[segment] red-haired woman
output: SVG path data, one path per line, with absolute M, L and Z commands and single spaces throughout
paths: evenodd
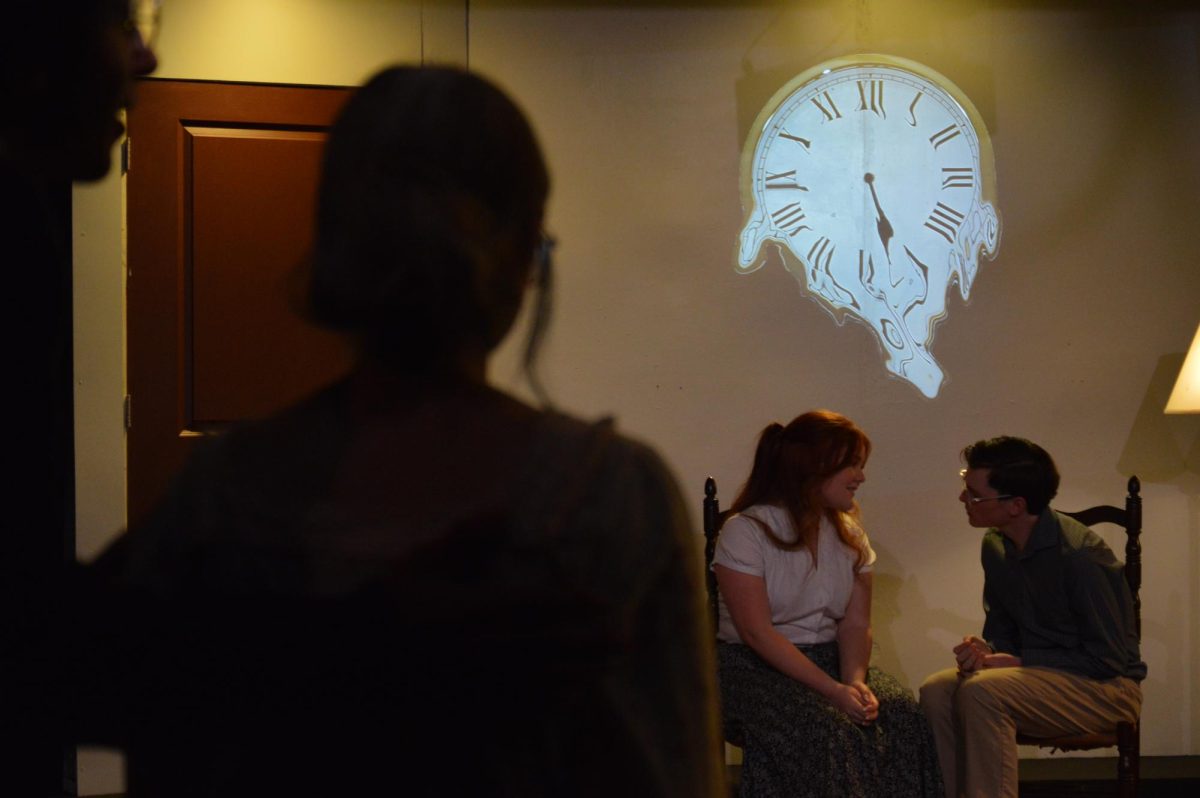
M 941 796 L 943 788 L 931 734 L 910 692 L 894 678 L 868 665 L 872 642 L 870 621 L 871 575 L 875 555 L 859 523 L 855 492 L 865 480 L 864 468 L 871 448 L 869 438 L 847 418 L 830 411 L 811 411 L 783 426 L 775 422 L 761 432 L 751 475 L 736 498 L 719 537 L 713 567 L 720 589 L 718 652 L 722 707 L 726 724 L 740 728 L 745 741 L 741 796 Z

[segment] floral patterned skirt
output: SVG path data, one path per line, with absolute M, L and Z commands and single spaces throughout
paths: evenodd
M 911 692 L 891 676 L 872 666 L 865 680 L 880 702 L 879 719 L 867 726 L 859 726 L 813 690 L 777 671 L 746 645 L 718 643 L 718 656 L 722 714 L 727 733 L 742 741 L 743 761 L 740 791 L 741 798 L 793 798 L 797 796 L 871 798 L 875 796 L 941 798 L 944 790 L 932 734 Z M 796 647 L 830 676 L 840 680 L 837 643 Z

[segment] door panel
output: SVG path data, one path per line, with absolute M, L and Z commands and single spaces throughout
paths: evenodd
M 129 114 L 127 335 L 131 424 L 129 432 L 129 519 L 140 518 L 162 492 L 197 437 L 215 433 L 234 421 L 261 417 L 283 407 L 347 370 L 350 355 L 342 339 L 308 325 L 301 315 L 301 270 L 309 249 L 321 152 L 328 128 L 350 90 L 147 79 L 139 85 L 138 104 Z
M 269 131 L 187 126 L 189 171 L 193 175 L 191 229 L 193 259 L 191 281 L 192 335 L 191 408 L 185 417 L 191 429 L 202 430 L 238 419 L 260 417 L 280 407 L 280 402 L 312 391 L 340 367 L 344 353 L 339 341 L 303 323 L 296 311 L 302 300 L 297 271 L 311 244 L 306 231 L 315 203 L 314 175 L 318 173 L 324 135 L 309 131 Z

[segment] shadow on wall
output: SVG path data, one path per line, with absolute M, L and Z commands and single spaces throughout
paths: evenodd
M 1124 476 L 1137 474 L 1144 483 L 1170 484 L 1177 483 L 1185 492 L 1195 495 L 1197 479 L 1200 474 L 1200 415 L 1166 415 L 1163 411 L 1184 359 L 1184 352 L 1164 355 L 1159 360 L 1146 391 L 1117 464 L 1117 471 Z
M 963 634 L 974 633 L 979 627 L 979 619 L 929 606 L 914 576 L 902 577 L 903 568 L 889 549 L 871 541 L 877 557 L 874 569 L 872 597 L 872 627 L 877 650 L 873 652 L 872 662 L 898 679 L 903 685 L 916 686 L 926 677 L 926 673 L 912 674 L 905 672 L 899 657 L 899 640 L 927 640 L 929 646 L 945 653 L 945 663 L 937 667 L 949 667 L 954 664 L 950 650 Z
M 1200 585 L 1193 578 L 1200 570 L 1200 415 L 1167 415 L 1162 411 L 1184 360 L 1184 352 L 1163 355 L 1158 361 L 1117 464 L 1118 471 L 1123 475 L 1136 473 L 1146 483 L 1174 486 L 1184 495 L 1187 509 L 1184 536 L 1189 551 L 1178 553 L 1188 559 L 1187 573 L 1194 575 L 1190 586 L 1170 593 L 1168 607 L 1196 607 L 1200 598 Z M 1168 713 L 1154 722 L 1173 724 L 1173 739 L 1192 739 L 1191 750 L 1196 750 L 1195 735 L 1200 734 L 1200 689 L 1189 676 L 1200 662 L 1200 614 L 1193 609 L 1185 626 L 1189 613 L 1175 611 L 1167 614 L 1168 622 L 1143 616 L 1143 658 L 1149 660 L 1148 649 L 1156 644 L 1165 645 L 1165 655 L 1158 659 L 1166 663 L 1166 673 L 1149 672 L 1150 685 L 1167 685 L 1173 694 L 1178 695 L 1178 685 L 1191 683 L 1190 698 L 1185 699 L 1190 706 L 1190 718 L 1181 717 L 1171 720 Z M 1191 640 L 1187 651 L 1169 641 Z M 1190 727 L 1190 734 L 1181 726 L 1186 722 Z M 1151 528 L 1143 535 L 1154 535 Z
M 1182 612 L 1171 612 L 1152 619 L 1143 614 L 1141 658 L 1152 664 L 1142 688 L 1144 696 L 1151 695 L 1144 702 L 1142 715 L 1144 728 L 1153 727 L 1160 740 L 1186 740 L 1188 734 L 1187 729 L 1188 719 L 1177 703 L 1166 703 L 1154 699 L 1166 695 L 1174 696 L 1177 702 L 1195 702 L 1200 695 L 1196 689 L 1192 675 L 1194 657 L 1175 641 L 1185 640 L 1188 635 L 1186 614 Z M 1178 607 L 1187 606 L 1192 600 L 1185 590 L 1170 590 L 1167 606 Z M 1190 690 L 1194 695 L 1187 697 L 1182 694 Z M 1173 753 L 1187 753 L 1182 750 Z

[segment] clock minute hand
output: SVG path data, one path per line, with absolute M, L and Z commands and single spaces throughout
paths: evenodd
M 890 264 L 889 240 L 894 236 L 894 231 L 882 208 L 876 193 L 873 173 L 864 173 L 864 182 L 868 185 L 877 213 L 877 231 Z

